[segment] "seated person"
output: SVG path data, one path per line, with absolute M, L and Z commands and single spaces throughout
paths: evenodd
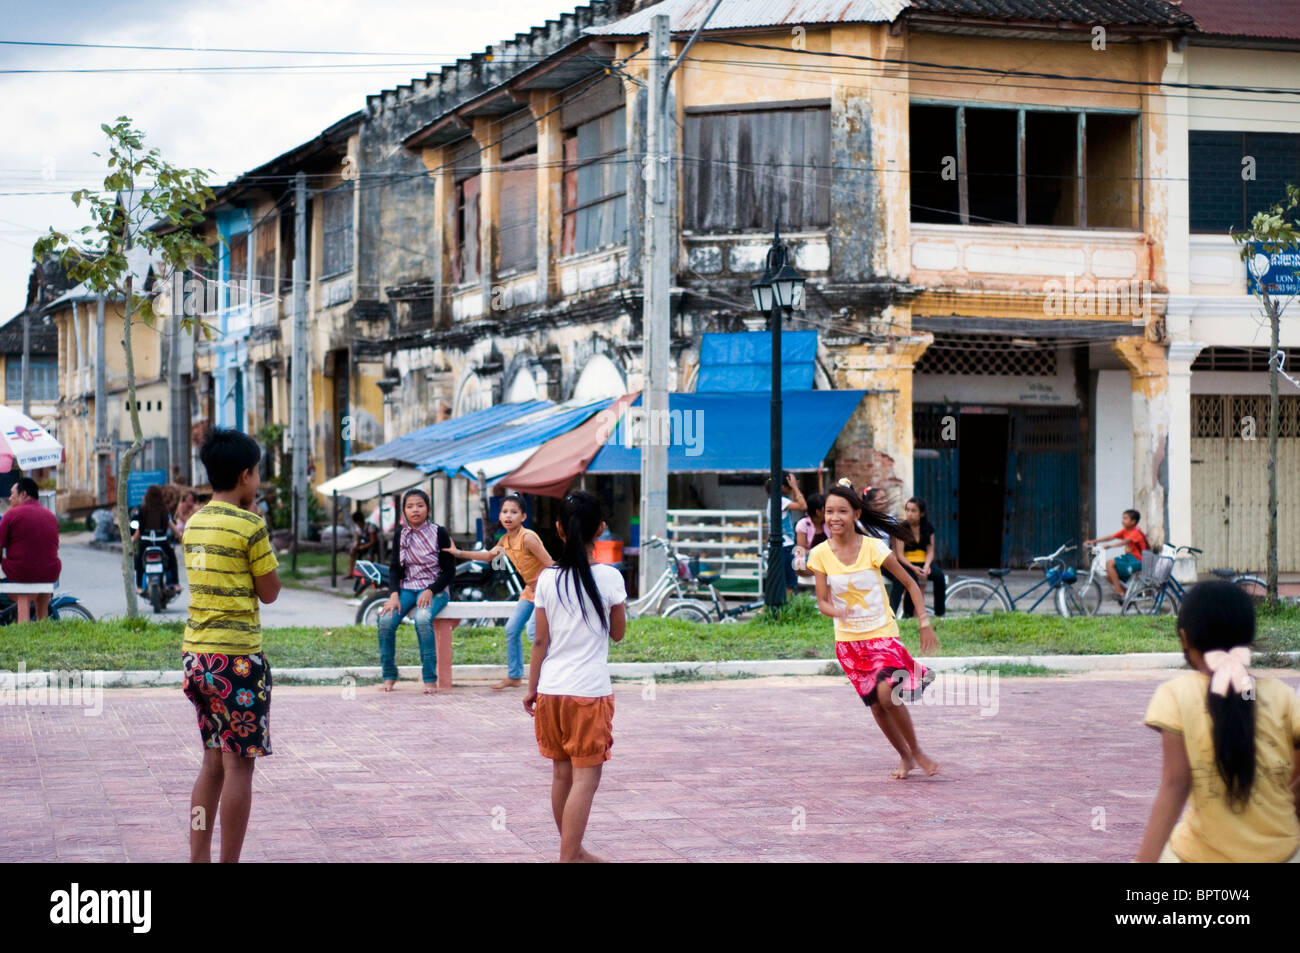
M 1141 566 L 1141 555 L 1144 550 L 1149 550 L 1150 546 L 1144 534 L 1138 527 L 1140 513 L 1134 509 L 1124 510 L 1121 518 L 1122 526 L 1121 530 L 1109 536 L 1084 541 L 1083 546 L 1091 546 L 1107 540 L 1123 540 L 1126 544 L 1126 552 L 1107 561 L 1107 576 L 1113 588 L 1117 599 L 1122 600 L 1126 591 L 1120 581 L 1127 581 Z
M 899 538 L 893 540 L 894 551 L 900 563 L 916 576 L 917 585 L 923 592 L 927 581 L 934 581 L 934 616 L 945 615 L 946 578 L 935 557 L 935 531 L 927 516 L 927 505 L 921 497 L 912 497 L 905 503 L 903 528 L 906 532 L 906 540 Z M 891 582 L 890 598 L 895 612 L 909 618 L 915 613 L 910 600 L 904 598 L 905 592 L 901 581 L 894 578 Z
M 362 512 L 358 510 L 352 513 L 353 531 L 353 540 L 349 549 L 349 577 L 353 572 L 358 559 L 364 560 L 373 559 L 377 551 L 377 539 L 373 528 L 366 520 Z

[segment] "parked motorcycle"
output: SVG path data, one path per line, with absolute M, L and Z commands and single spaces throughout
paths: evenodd
M 73 620 L 95 621 L 93 614 L 80 603 L 76 596 L 64 593 L 52 595 L 49 605 L 49 618 L 54 621 Z M 6 595 L 0 595 L 0 626 L 17 623 L 17 604 Z
M 487 601 L 509 601 L 517 598 L 524 588 L 523 580 L 506 557 L 500 556 L 490 564 L 472 560 L 463 562 L 458 567 L 449 587 L 450 600 L 460 602 Z M 389 577 L 390 571 L 387 565 L 365 560 L 357 560 L 353 575 L 363 582 L 360 591 L 374 590 L 364 597 L 356 615 L 356 625 L 377 626 L 380 612 L 390 596 Z M 465 620 L 462 624 L 473 626 L 492 625 L 492 620 Z M 412 622 L 409 615 L 403 620 L 404 624 Z

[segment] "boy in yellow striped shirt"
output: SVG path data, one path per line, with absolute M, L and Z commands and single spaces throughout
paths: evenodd
M 205 752 L 191 800 L 191 862 L 210 862 L 212 827 L 219 806 L 222 830 L 221 862 L 238 861 L 251 809 L 254 759 L 271 754 L 269 715 L 272 681 L 271 670 L 262 651 L 259 605 L 275 601 L 281 589 L 266 523 L 255 507 L 261 449 L 249 435 L 233 430 L 213 428 L 205 439 L 199 454 L 213 489 L 212 500 L 189 519 L 182 539 L 190 597 L 189 618 L 182 637 L 183 691 L 195 706 Z

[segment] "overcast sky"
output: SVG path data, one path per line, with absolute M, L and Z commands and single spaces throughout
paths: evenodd
M 100 187 L 106 170 L 92 152 L 103 151 L 102 123 L 127 114 L 146 135 L 146 146 L 157 147 L 173 165 L 214 169 L 213 184 L 221 184 L 311 138 L 333 122 L 363 107 L 366 95 L 403 84 L 439 66 L 502 41 L 582 4 L 580 0 L 287 0 L 228 0 L 224 3 L 61 0 L 44 2 L 1 0 L 0 55 L 0 219 L 0 324 L 23 309 L 33 241 L 50 226 L 66 230 L 86 223 L 68 197 L 76 188 Z M 318 66 L 322 69 L 139 73 L 68 72 L 96 68 L 264 67 L 285 65 Z M 11 41 L 181 47 L 180 52 L 12 45 Z M 217 48 L 324 51 L 304 55 L 204 52 Z M 324 55 L 344 51 L 366 52 L 367 56 Z

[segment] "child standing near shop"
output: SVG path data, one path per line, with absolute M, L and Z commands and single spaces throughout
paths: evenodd
M 599 862 L 599 858 L 584 849 L 583 840 L 592 802 L 611 748 L 614 701 L 608 667 L 608 645 L 624 638 L 626 592 L 621 574 L 611 566 L 593 563 L 594 544 L 605 528 L 599 502 L 586 491 L 577 491 L 563 500 L 561 520 L 555 524 L 564 548 L 554 567 L 541 571 L 536 584 L 536 629 L 524 708 L 535 720 L 535 732 L 540 753 L 553 761 L 551 806 L 561 839 L 560 862 Z
M 902 582 L 913 604 L 920 626 L 922 652 L 933 653 L 940 647 L 929 620 L 920 591 L 910 573 L 901 566 L 885 540 L 870 534 L 872 530 L 893 536 L 902 531 L 887 515 L 863 509 L 861 497 L 850 487 L 838 485 L 827 492 L 824 507 L 824 526 L 829 538 L 811 551 L 807 564 L 815 573 L 818 608 L 834 620 L 837 659 L 885 736 L 900 755 L 900 762 L 890 777 L 904 780 L 918 766 L 929 776 L 939 773 L 939 765 L 920 749 L 905 702 L 918 699 L 935 676 L 915 662 L 899 638 L 898 626 L 886 595 L 881 570 L 882 566 Z M 859 519 L 869 534 L 859 534 L 857 526 Z
M 1163 751 L 1162 779 L 1138 855 L 1138 862 L 1300 862 L 1300 818 L 1296 814 L 1300 787 L 1300 704 L 1293 689 L 1279 680 L 1254 678 L 1248 671 L 1255 628 L 1255 609 L 1249 594 L 1231 583 L 1217 580 L 1196 585 L 1187 593 L 1178 615 L 1179 634 L 1191 671 L 1159 686 L 1150 703 L 1143 723 L 1161 732 Z
M 554 561 L 545 548 L 538 534 L 523 525 L 526 518 L 526 506 L 522 497 L 514 493 L 504 496 L 500 504 L 499 521 L 506 533 L 490 551 L 463 551 L 452 545 L 451 552 L 459 558 L 489 561 L 504 553 L 526 585 L 506 628 L 507 678 L 492 685 L 493 690 L 500 690 L 521 685 L 523 670 L 521 635 L 526 629 L 531 642 L 535 629 L 534 611 L 536 581 L 541 571 L 553 565 Z
M 251 810 L 253 773 L 256 759 L 272 754 L 269 726 L 272 674 L 262 648 L 259 603 L 273 603 L 281 590 L 265 520 L 255 509 L 261 448 L 251 437 L 238 431 L 213 428 L 205 439 L 199 454 L 213 488 L 212 499 L 189 519 L 182 540 L 190 592 L 189 615 L 182 644 L 183 690 L 196 709 L 205 754 L 192 792 L 190 836 L 191 862 L 210 862 L 212 831 L 219 808 L 222 830 L 220 862 L 238 862 Z

